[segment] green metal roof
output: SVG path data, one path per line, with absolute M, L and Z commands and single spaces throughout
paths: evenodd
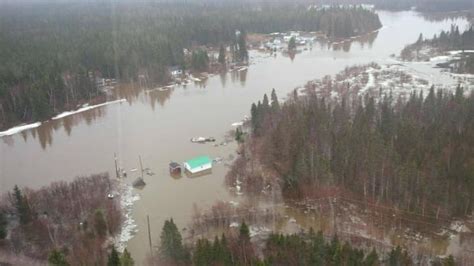
M 206 164 L 211 163 L 211 159 L 207 156 L 199 156 L 201 157 L 196 157 L 185 162 L 189 165 L 190 168 L 195 168 Z

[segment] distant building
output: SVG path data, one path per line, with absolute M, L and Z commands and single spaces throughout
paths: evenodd
M 173 66 L 175 67 L 170 67 L 169 70 L 170 74 L 174 77 L 178 77 L 182 75 L 183 74 L 183 70 L 179 67 L 177 66 Z
M 212 160 L 207 156 L 199 156 L 201 157 L 196 157 L 187 161 L 183 163 L 185 169 L 191 173 L 192 174 L 198 173 L 212 168 Z

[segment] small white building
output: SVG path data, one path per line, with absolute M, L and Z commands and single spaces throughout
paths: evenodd
M 207 170 L 212 169 L 212 160 L 207 156 L 201 156 L 189 160 L 183 163 L 185 169 L 191 173 L 192 174 L 198 173 Z

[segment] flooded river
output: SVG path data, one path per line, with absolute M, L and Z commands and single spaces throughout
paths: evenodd
M 163 220 L 172 217 L 181 228 L 186 227 L 191 217 L 194 203 L 203 208 L 218 200 L 229 200 L 233 198 L 223 184 L 226 171 L 225 162 L 233 156 L 236 146 L 235 142 L 230 142 L 226 145 L 202 144 L 191 143 L 190 138 L 195 136 L 216 137 L 216 144 L 224 142 L 226 133 L 232 128 L 231 124 L 240 120 L 249 113 L 250 105 L 275 88 L 279 96 L 283 97 L 294 88 L 310 80 L 339 72 L 347 66 L 372 62 L 393 64 L 392 54 L 398 54 L 405 45 L 416 41 L 420 33 L 428 37 L 450 28 L 451 24 L 456 23 L 463 29 L 467 26 L 467 21 L 460 19 L 434 22 L 425 20 L 415 12 L 379 12 L 383 27 L 380 31 L 369 36 L 363 40 L 332 47 L 316 43 L 312 48 L 297 54 L 293 60 L 280 54 L 275 57 L 251 51 L 251 66 L 246 70 L 210 77 L 204 84 L 192 84 L 167 91 L 146 91 L 137 84 L 124 84 L 117 94 L 128 101 L 101 107 L 42 124 L 40 127 L 2 138 L 0 145 L 0 193 L 9 190 L 16 184 L 35 188 L 60 180 L 70 180 L 75 177 L 100 172 L 108 172 L 115 177 L 114 156 L 116 152 L 119 165 L 129 172 L 126 182 L 131 183 L 140 171 L 128 171 L 139 167 L 138 156 L 142 158 L 144 168 L 150 168 L 154 175 L 145 175 L 146 188 L 135 191 L 140 197 L 133 210 L 133 216 L 138 226 L 138 233 L 128 242 L 128 249 L 140 262 L 149 251 L 146 218 L 149 214 L 153 243 L 157 244 Z M 168 172 L 168 164 L 171 160 L 180 162 L 199 155 L 224 158 L 223 162 L 214 166 L 212 174 L 193 178 L 171 178 Z M 441 75 L 429 74 L 436 84 Z

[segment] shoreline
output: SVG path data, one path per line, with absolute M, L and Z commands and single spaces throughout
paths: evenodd
M 108 105 L 118 103 L 126 102 L 127 100 L 124 98 L 119 100 L 107 101 L 99 104 L 93 105 L 84 104 L 82 107 L 73 111 L 65 111 L 55 116 L 43 121 L 39 121 L 27 124 L 23 123 L 0 132 L 0 138 L 7 136 L 11 136 L 22 132 L 28 130 L 36 128 L 40 126 L 44 123 L 52 120 L 56 120 L 64 118 L 72 115 L 90 110 Z

